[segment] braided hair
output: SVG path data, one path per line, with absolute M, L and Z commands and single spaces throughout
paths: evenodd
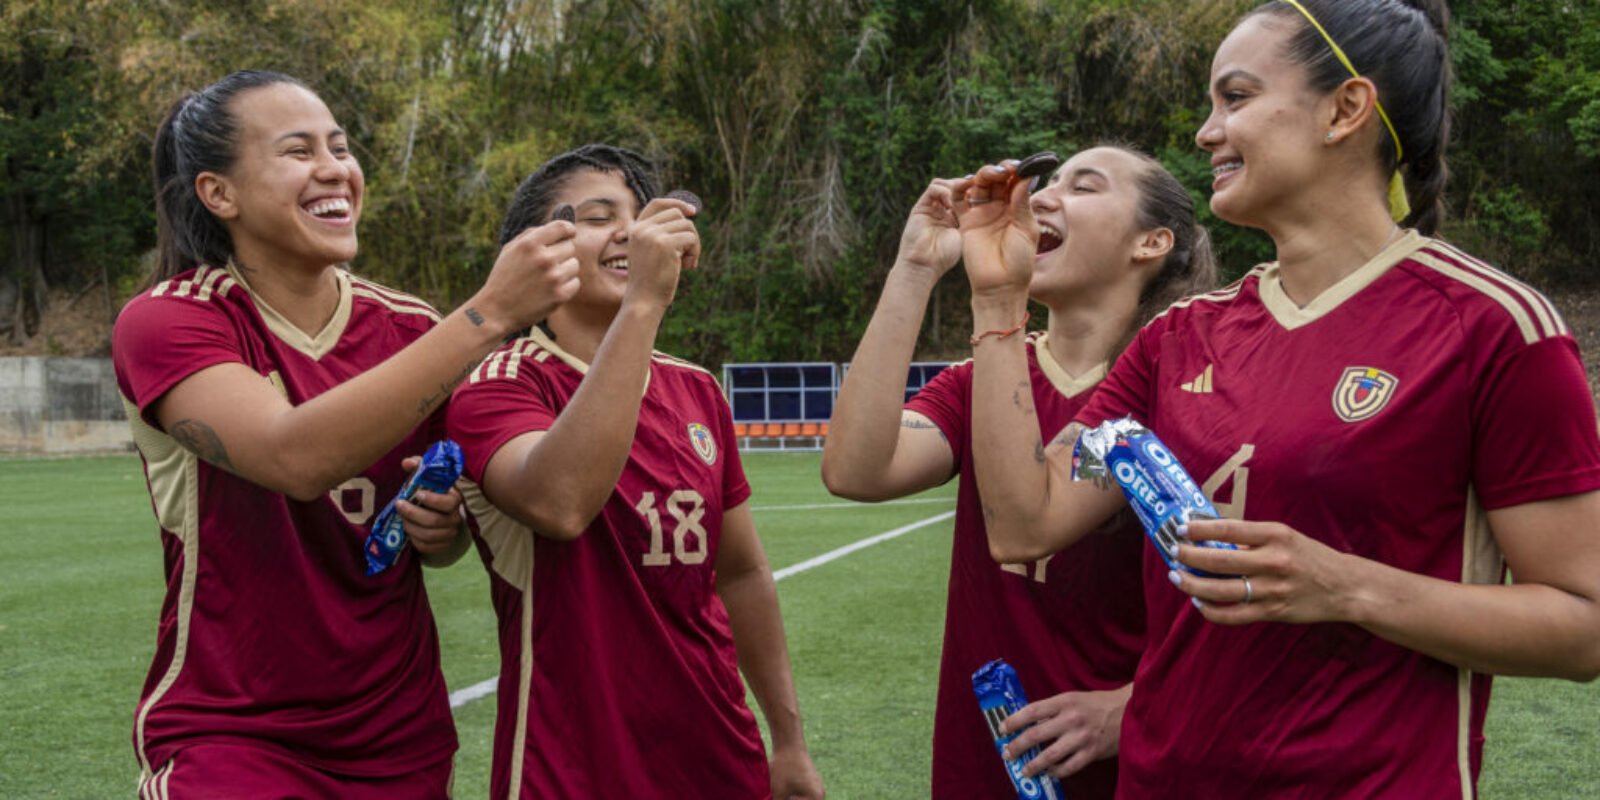
M 646 159 L 633 151 L 605 144 L 588 144 L 554 157 L 533 171 L 518 187 L 504 217 L 499 242 L 502 247 L 524 230 L 546 222 L 554 204 L 555 196 L 571 173 L 586 169 L 620 174 L 641 208 L 659 193 L 650 173 L 650 164 Z

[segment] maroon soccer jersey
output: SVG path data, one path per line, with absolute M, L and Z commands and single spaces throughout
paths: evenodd
M 1181 302 L 1145 328 L 1079 418 L 1090 423 L 1131 414 L 1158 433 L 1228 517 L 1281 522 L 1336 549 L 1439 579 L 1499 583 L 1504 569 L 1483 511 L 1600 488 L 1600 453 L 1595 412 L 1574 340 L 1550 303 L 1536 292 L 1444 243 L 1410 233 L 1302 309 L 1285 296 L 1276 264 L 1264 265 L 1227 289 Z M 1472 797 L 1479 767 L 1490 680 L 1394 644 L 1350 624 L 1209 624 L 1167 580 L 1161 558 L 1149 547 L 1144 558 L 1150 639 L 1123 727 L 1121 797 Z
M 501 656 L 491 798 L 607 797 L 646 798 L 764 798 L 770 795 L 766 758 L 755 718 L 745 703 L 727 613 L 715 589 L 715 568 L 724 511 L 746 501 L 750 493 L 736 449 L 729 409 L 713 376 L 690 363 L 654 354 L 630 456 L 605 507 L 577 540 L 563 542 L 539 536 L 490 505 L 477 488 L 489 460 L 504 443 L 525 432 L 547 430 L 571 399 L 588 368 L 537 330 L 493 353 L 453 397 L 448 429 L 465 454 L 464 492 L 498 616 Z
M 1039 700 L 1065 691 L 1114 689 L 1132 681 L 1144 642 L 1144 608 L 1140 577 L 1140 558 L 1143 536 L 1136 519 L 1126 514 L 1063 552 L 1026 565 L 998 565 L 990 555 L 975 475 L 971 444 L 972 363 L 968 361 L 944 369 L 905 406 L 930 418 L 944 434 L 961 469 L 933 744 L 932 797 L 936 800 L 1013 799 L 1017 794 L 996 749 L 973 692 L 971 676 L 983 664 L 1001 657 L 1016 668 L 1030 700 Z M 1047 350 L 1045 333 L 1029 335 L 1026 353 L 1041 436 L 1048 441 L 1082 408 L 1105 368 L 1075 379 L 1059 367 Z M 1094 763 L 1062 783 L 1068 798 L 1111 798 L 1116 785 L 1117 760 L 1107 759 Z
M 384 361 L 435 325 L 439 316 L 425 303 L 338 271 L 339 305 L 326 329 L 309 337 L 253 294 L 237 270 L 202 267 L 159 284 L 130 301 L 117 320 L 112 347 L 116 373 L 145 470 L 165 552 L 166 594 L 162 605 L 156 653 L 135 718 L 135 747 L 147 777 L 187 743 L 268 741 L 308 764 L 351 775 L 391 775 L 411 773 L 450 757 L 457 745 L 440 667 L 436 633 L 418 563 L 409 548 L 392 569 L 366 577 L 363 546 L 372 517 L 403 483 L 402 458 L 424 452 L 441 425 L 425 425 L 371 466 L 322 498 L 302 503 L 203 462 L 160 429 L 152 409 L 165 392 L 196 371 L 222 363 L 243 363 L 298 405 Z

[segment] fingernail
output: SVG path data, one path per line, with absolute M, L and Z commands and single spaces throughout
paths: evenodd
M 1198 610 L 1203 610 L 1203 604 L 1201 600 L 1197 597 L 1191 597 L 1191 602 L 1194 607 Z
M 1003 761 L 1009 761 L 1013 759 L 1013 756 L 1008 748 L 1003 748 L 1001 753 Z
M 1169 570 L 1167 574 L 1168 579 L 1174 586 L 1181 587 L 1182 583 L 1182 578 L 1177 570 Z
M 1019 165 L 1022 161 L 1015 159 L 1008 159 L 1005 163 L 1010 166 L 1014 166 Z
M 974 173 L 970 173 L 964 177 L 963 180 L 970 180 L 976 177 Z
M 1180 523 L 1175 530 L 1175 535 L 1181 538 L 1187 538 L 1189 531 L 1187 523 Z

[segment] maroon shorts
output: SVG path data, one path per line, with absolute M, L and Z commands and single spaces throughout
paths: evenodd
M 184 747 L 154 773 L 140 780 L 139 800 L 357 800 L 447 800 L 451 797 L 453 758 L 403 776 L 359 776 L 342 774 L 307 765 L 280 747 L 265 743 L 201 743 Z

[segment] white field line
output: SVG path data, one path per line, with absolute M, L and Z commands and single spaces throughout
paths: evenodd
M 935 503 L 948 503 L 955 502 L 956 497 L 940 497 L 938 498 L 918 498 L 886 501 L 877 503 L 849 502 L 772 506 L 751 507 L 752 512 L 772 511 L 805 510 L 843 508 L 864 508 L 912 504 Z
M 956 514 L 953 509 L 886 532 L 865 538 L 812 558 L 773 572 L 774 581 L 820 566 L 860 550 L 898 537 L 912 531 L 950 519 Z M 495 693 L 498 680 L 498 676 L 450 693 L 449 698 L 450 708 L 457 708 L 482 697 Z

